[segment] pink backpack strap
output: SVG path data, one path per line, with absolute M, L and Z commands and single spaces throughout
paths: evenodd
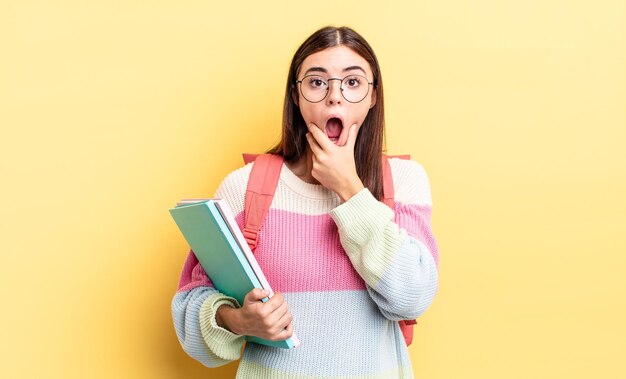
M 273 199 L 276 189 L 283 163 L 282 156 L 271 154 L 262 154 L 255 157 L 248 183 L 245 198 L 244 223 L 243 234 L 252 251 L 255 251 L 258 241 L 258 236 Z
M 391 158 L 410 159 L 410 155 L 382 155 L 382 166 L 383 188 L 383 203 L 393 209 L 394 203 L 395 194 L 393 181 L 390 164 L 388 160 Z
M 410 159 L 410 155 L 387 156 L 383 154 L 382 161 L 383 191 L 383 202 L 392 209 L 394 208 L 394 202 L 395 194 L 391 169 L 388 159 L 393 158 Z M 408 347 L 412 342 L 413 336 L 413 325 L 417 324 L 417 320 L 402 320 L 398 322 L 406 343 Z
M 408 160 L 410 160 L 410 154 L 403 154 L 401 155 L 386 155 L 386 157 L 391 159 L 392 158 L 398 158 Z
M 255 161 L 255 159 L 261 154 L 256 154 L 242 153 L 243 159 L 245 164 L 247 164 Z
M 394 200 L 395 194 L 391 169 L 390 165 L 388 161 L 388 156 L 384 155 L 382 157 L 382 167 L 383 189 L 383 203 L 392 209 L 394 208 Z

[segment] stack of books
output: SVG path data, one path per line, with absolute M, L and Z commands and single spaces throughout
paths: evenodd
M 184 199 L 178 202 L 176 206 L 169 211 L 208 276 L 217 290 L 228 296 L 234 297 L 241 305 L 247 293 L 256 288 L 268 290 L 270 294 L 263 302 L 268 301 L 274 294 L 268 282 L 236 222 L 232 211 L 224 199 Z M 271 341 L 253 336 L 246 336 L 247 341 L 280 348 L 290 349 L 299 346 L 299 341 L 295 334 L 286 340 L 280 341 Z

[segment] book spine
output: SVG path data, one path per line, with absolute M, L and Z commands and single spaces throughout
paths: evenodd
M 230 228 L 232 233 L 257 277 L 263 288 L 270 292 L 269 298 L 271 298 L 274 294 L 272 289 L 245 239 L 235 220 L 235 218 L 227 203 L 223 200 L 220 199 L 215 201 L 216 206 L 226 221 Z

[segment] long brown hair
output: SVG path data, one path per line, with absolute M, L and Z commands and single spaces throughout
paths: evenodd
M 296 50 L 290 66 L 285 92 L 281 140 L 267 152 L 283 156 L 286 162 L 298 162 L 305 154 L 308 143 L 306 139 L 307 127 L 296 102 L 298 96 L 296 87 L 297 73 L 303 61 L 310 55 L 328 48 L 342 45 L 348 47 L 365 59 L 369 64 L 373 73 L 373 89 L 376 93 L 376 103 L 369 111 L 361 126 L 355 145 L 355 162 L 357 173 L 363 183 L 377 199 L 382 200 L 382 174 L 381 159 L 385 137 L 383 85 L 379 64 L 374 51 L 363 37 L 349 27 L 335 27 L 327 26 L 315 32 Z

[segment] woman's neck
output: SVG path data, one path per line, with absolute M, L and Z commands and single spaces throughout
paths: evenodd
M 297 176 L 302 180 L 307 183 L 314 184 L 321 184 L 311 175 L 312 167 L 312 153 L 311 149 L 307 147 L 307 149 L 303 157 L 299 161 L 291 163 L 286 163 L 287 167 Z

